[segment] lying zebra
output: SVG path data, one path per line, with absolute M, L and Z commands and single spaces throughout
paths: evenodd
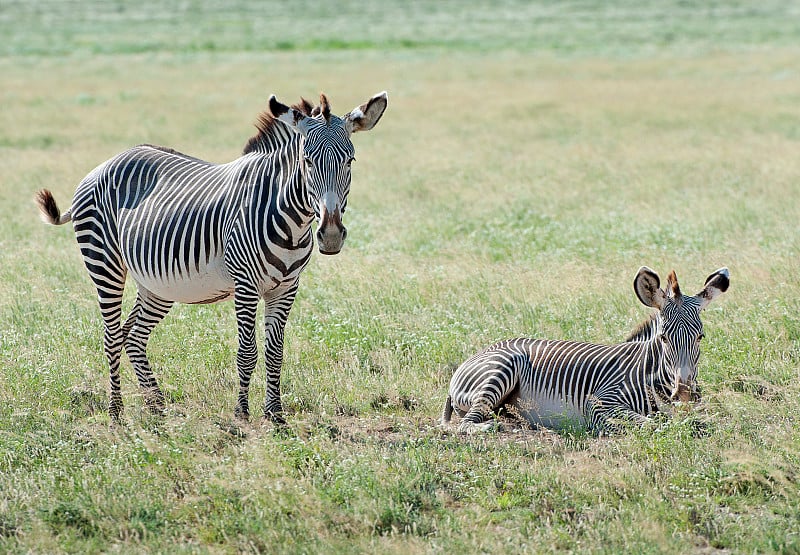
M 699 312 L 729 287 L 728 268 L 721 268 L 709 276 L 702 291 L 694 296 L 683 296 L 674 272 L 669 273 L 666 289 L 661 289 L 658 274 L 646 267 L 641 267 L 634 281 L 634 290 L 643 304 L 658 310 L 624 342 L 616 345 L 600 345 L 569 341 L 518 338 L 499 342 L 476 354 L 459 366 L 452 377 L 442 416 L 442 424 L 447 426 L 454 410 L 462 417 L 458 431 L 467 432 L 488 428 L 484 422 L 492 412 L 505 405 L 510 406 L 532 424 L 552 428 L 560 428 L 573 424 L 587 425 L 592 432 L 599 434 L 618 432 L 622 424 L 642 424 L 663 405 L 672 401 L 686 402 L 698 398 L 696 391 L 697 365 L 703 330 Z

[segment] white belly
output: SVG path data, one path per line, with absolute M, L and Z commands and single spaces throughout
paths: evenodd
M 222 258 L 218 258 L 201 267 L 199 273 L 195 267 L 188 273 L 179 274 L 175 272 L 167 279 L 161 279 L 135 273 L 131 270 L 131 275 L 138 285 L 152 292 L 160 298 L 182 303 L 195 304 L 216 302 L 232 298 L 234 291 L 234 283 L 228 274 Z
M 586 422 L 582 407 L 578 406 L 572 402 L 559 397 L 552 397 L 539 394 L 532 395 L 528 392 L 522 392 L 515 401 L 514 406 L 526 420 L 535 425 L 556 429 L 568 427 L 575 425 L 584 426 Z

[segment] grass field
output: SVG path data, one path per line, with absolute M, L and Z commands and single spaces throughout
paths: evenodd
M 604 553 L 799 552 L 800 541 L 800 7 L 787 2 L 649 2 L 499 2 L 490 10 L 477 2 L 261 3 L 186 2 L 172 14 L 146 0 L 138 3 L 6 2 L 0 8 L 0 304 L 0 552 L 525 553 L 572 551 Z M 110 424 L 99 312 L 70 228 L 44 227 L 30 198 L 36 189 L 49 187 L 64 208 L 81 178 L 105 159 L 134 144 L 156 142 L 219 163 L 238 156 L 271 92 L 285 102 L 326 91 L 339 115 L 385 88 L 390 107 L 374 132 L 353 137 L 358 153 L 347 215 L 348 241 L 340 256 L 312 258 L 287 326 L 283 387 L 288 427 L 234 420 L 236 325 L 232 305 L 177 306 L 154 333 L 148 353 L 171 405 L 163 420 L 147 415 L 128 360 L 123 363 L 124 425 Z M 705 434 L 697 434 L 685 418 L 612 439 L 517 429 L 468 437 L 435 427 L 453 366 L 492 341 L 521 336 L 616 342 L 649 314 L 632 293 L 632 279 L 641 264 L 665 274 L 675 268 L 685 292 L 698 292 L 709 272 L 728 265 L 732 286 L 704 315 L 706 332 L 700 366 Z M 264 395 L 262 361 L 254 379 L 250 406 L 259 407 Z

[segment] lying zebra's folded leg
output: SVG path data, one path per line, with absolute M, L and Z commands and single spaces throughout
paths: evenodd
M 591 427 L 594 432 L 601 436 L 617 435 L 630 428 L 640 428 L 653 421 L 652 419 L 629 409 L 617 409 L 603 412 L 599 414 Z
M 496 420 L 487 420 L 493 409 L 491 404 L 486 398 L 479 398 L 474 401 L 470 409 L 464 416 L 459 424 L 458 431 L 462 433 L 471 433 L 497 430 L 498 426 Z

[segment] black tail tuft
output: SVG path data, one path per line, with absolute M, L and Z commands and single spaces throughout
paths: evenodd
M 446 425 L 450 423 L 453 410 L 451 397 L 448 393 L 443 409 L 441 419 L 441 424 Z
M 34 200 L 40 211 L 43 220 L 47 223 L 54 225 L 59 225 L 70 220 L 67 218 L 62 220 L 60 211 L 54 198 L 51 192 L 45 188 L 36 192 L 34 196 Z

